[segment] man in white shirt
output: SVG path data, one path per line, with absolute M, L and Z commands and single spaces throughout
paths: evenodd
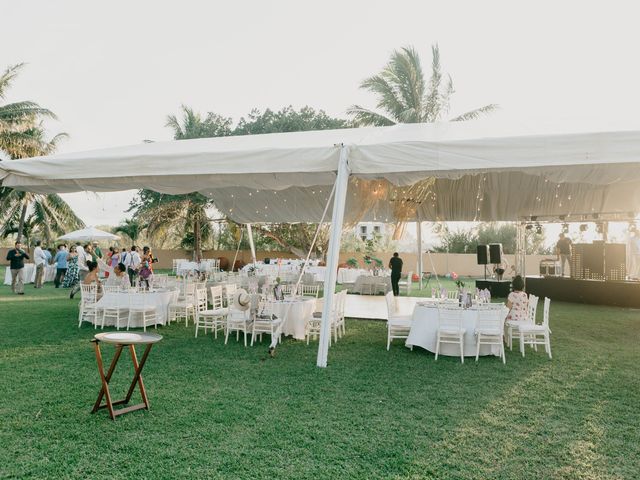
M 86 244 L 84 248 L 78 243 L 76 246 L 76 250 L 78 254 L 78 266 L 79 282 L 71 289 L 70 294 L 70 298 L 73 299 L 75 294 L 80 290 L 80 286 L 83 282 L 89 272 L 87 261 L 92 261 L 93 258 L 88 251 Z
M 36 243 L 36 247 L 34 250 L 34 260 L 36 267 L 35 285 L 33 286 L 36 288 L 42 288 L 43 284 L 44 272 L 45 266 L 47 263 L 47 258 L 41 246 L 41 241 L 38 240 Z
M 141 264 L 141 258 L 137 251 L 137 248 L 134 244 L 126 255 L 125 261 L 123 262 L 127 268 L 127 270 L 130 281 L 131 286 L 135 286 L 138 274 L 138 270 Z

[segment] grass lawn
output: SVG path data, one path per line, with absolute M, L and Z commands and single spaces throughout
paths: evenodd
M 210 336 L 193 338 L 193 329 L 176 324 L 158 330 L 165 338 L 153 351 L 144 373 L 152 410 L 130 413 L 112 422 L 104 410 L 93 416 L 89 413 L 100 386 L 91 340 L 95 331 L 87 324 L 77 329 L 77 302 L 48 284 L 41 291 L 27 285 L 25 297 L 12 296 L 8 287 L 0 287 L 0 478 L 296 478 L 383 478 L 520 479 L 565 478 L 569 479 L 636 478 L 640 476 L 640 311 L 613 308 L 551 303 L 553 361 L 542 352 L 528 351 L 526 359 L 508 351 L 506 367 L 495 356 L 462 364 L 455 358 L 442 357 L 436 363 L 432 354 L 417 348 L 413 353 L 396 341 L 388 353 L 385 349 L 385 323 L 352 320 L 347 323 L 347 335 L 330 350 L 328 369 L 315 368 L 316 345 L 285 339 L 274 359 L 267 358 L 267 344 L 247 349 L 235 341 L 226 346 Z M 124 354 L 112 384 L 114 397 L 128 385 L 132 368 Z M 103 346 L 109 362 L 114 349 Z

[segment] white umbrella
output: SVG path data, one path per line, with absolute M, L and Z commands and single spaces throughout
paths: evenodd
M 71 232 L 60 237 L 59 240 L 87 242 L 92 241 L 113 241 L 121 239 L 119 236 L 91 227 L 87 228 Z

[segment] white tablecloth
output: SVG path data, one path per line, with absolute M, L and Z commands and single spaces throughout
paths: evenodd
M 412 324 L 410 332 L 406 342 L 406 346 L 418 346 L 435 353 L 436 349 L 436 345 L 438 324 L 438 309 L 434 302 L 433 306 L 416 305 L 414 310 Z M 475 331 L 477 323 L 478 313 L 476 309 L 463 310 L 462 328 L 466 329 L 464 340 L 464 356 L 475 356 L 476 348 L 476 344 Z M 458 345 L 443 343 L 440 347 L 440 355 L 455 356 L 459 356 L 460 354 Z M 493 355 L 500 356 L 499 347 L 494 345 L 481 345 L 480 350 L 480 355 Z M 502 312 L 505 318 L 509 310 L 504 306 Z
M 337 275 L 337 283 L 341 284 L 346 283 L 355 283 L 356 279 L 360 276 L 369 274 L 369 271 L 363 269 L 339 268 Z
M 24 265 L 23 274 L 23 279 L 24 283 L 35 283 L 35 264 L 29 263 Z M 44 278 L 43 282 L 53 282 L 55 278 L 56 272 L 56 265 L 48 265 L 45 267 Z M 8 265 L 5 271 L 4 285 L 11 285 L 11 273 Z
M 156 324 L 165 325 L 168 317 L 168 308 L 174 295 L 173 291 L 158 291 L 156 292 L 135 293 L 139 296 L 145 295 L 147 299 L 146 304 L 156 306 L 157 318 Z M 107 292 L 97 303 L 98 309 L 103 308 L 112 308 L 119 305 L 125 308 L 129 303 L 129 294 L 125 293 Z M 131 327 L 141 328 L 143 325 L 138 319 L 136 314 L 133 319 Z M 107 319 L 105 325 L 114 326 L 116 322 L 112 319 Z M 101 316 L 99 315 L 99 320 L 101 323 Z
M 391 277 L 366 275 L 361 275 L 356 280 L 353 287 L 349 289 L 350 293 L 367 294 L 371 293 L 376 295 L 379 284 L 384 285 L 384 294 L 391 290 Z
M 208 272 L 212 271 L 213 267 L 211 262 L 205 260 L 201 262 L 183 261 L 179 262 L 176 267 L 176 274 L 183 276 L 197 271 L 200 272 Z
M 284 323 L 283 328 L 283 335 L 292 336 L 296 339 L 301 340 L 305 340 L 305 329 L 307 320 L 311 318 L 316 308 L 316 298 L 309 298 L 311 299 L 289 300 L 273 303 L 273 313 L 280 318 L 282 318 Z

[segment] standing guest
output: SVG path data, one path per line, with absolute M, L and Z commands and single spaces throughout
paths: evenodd
M 67 270 L 65 274 L 64 279 L 62 286 L 64 288 L 73 288 L 78 284 L 79 280 L 79 269 L 78 262 L 79 256 L 76 245 L 72 245 L 67 256 Z
M 59 288 L 65 277 L 68 267 L 68 259 L 67 261 L 68 253 L 64 245 L 58 245 L 58 250 L 54 258 L 54 262 L 56 266 L 56 275 L 54 281 L 55 288 Z
M 143 261 L 139 270 L 139 285 L 142 286 L 144 285 L 147 290 L 149 289 L 151 284 L 153 280 L 153 272 L 150 265 L 149 261 Z
M 391 270 L 391 281 L 393 293 L 394 296 L 399 296 L 399 281 L 402 274 L 403 262 L 398 253 L 395 252 L 389 262 L 389 267 Z
M 561 276 L 565 276 L 565 262 L 567 263 L 568 267 L 569 276 L 571 276 L 570 266 L 570 262 L 572 246 L 572 242 L 564 233 L 560 233 L 558 241 L 556 245 L 556 252 L 557 258 L 561 263 L 560 268 L 561 272 Z
M 7 252 L 6 260 L 10 262 L 10 269 L 12 280 L 12 292 L 20 295 L 24 295 L 24 260 L 30 258 L 28 254 L 22 250 L 22 246 L 20 241 L 15 242 L 14 249 Z
M 41 245 L 41 241 L 39 239 L 36 243 L 36 246 L 34 250 L 34 260 L 36 268 L 35 283 L 34 288 L 42 288 L 43 284 L 44 273 L 45 267 L 47 263 L 47 258 Z
M 112 251 L 111 252 L 109 265 L 113 268 L 115 268 L 120 262 L 121 264 L 121 255 L 118 248 L 116 247 L 112 247 Z
M 135 286 L 136 282 L 136 278 L 138 274 L 138 270 L 141 264 L 141 258 L 137 250 L 137 248 L 134 244 L 128 252 L 123 253 L 124 258 L 122 261 L 126 266 L 130 281 L 131 287 Z
M 45 255 L 47 258 L 47 265 L 51 265 L 52 263 L 53 258 L 55 254 L 55 252 L 53 248 L 50 247 L 45 250 L 44 251 Z
M 77 262 L 78 266 L 79 282 L 74 285 L 71 290 L 70 295 L 70 299 L 73 299 L 75 294 L 80 290 L 80 285 L 84 280 L 87 274 L 89 273 L 88 262 L 93 262 L 92 249 L 90 244 L 85 244 L 83 248 L 78 248 L 78 258 Z
M 153 272 L 153 269 L 154 257 L 150 249 L 150 247 L 144 245 L 143 250 L 143 254 L 141 260 L 142 264 L 146 261 L 148 262 L 151 272 Z
M 100 247 L 97 241 L 95 241 L 94 240 L 92 249 L 94 254 L 94 255 L 101 259 L 103 258 L 103 254 Z
M 127 274 L 127 267 L 122 263 L 118 263 L 113 270 L 113 275 L 110 275 L 107 280 L 106 285 L 116 286 L 123 290 L 127 290 L 130 286 L 130 282 L 129 278 Z
M 506 305 L 509 310 L 506 320 L 515 321 L 527 321 L 528 297 L 524 289 L 524 281 L 521 275 L 516 275 L 512 281 L 512 291 L 508 296 Z

